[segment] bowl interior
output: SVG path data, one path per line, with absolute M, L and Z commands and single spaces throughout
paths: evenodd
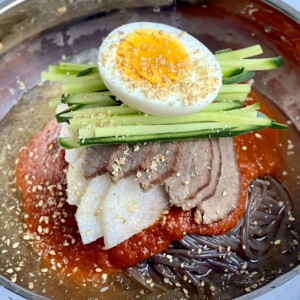
M 47 101 L 58 95 L 58 91 L 46 85 L 40 85 L 40 73 L 49 65 L 63 60 L 83 62 L 96 59 L 97 50 L 102 40 L 111 30 L 125 23 L 139 21 L 148 21 L 165 23 L 182 29 L 193 35 L 214 51 L 227 48 L 240 48 L 259 43 L 267 56 L 283 55 L 286 64 L 278 70 L 270 72 L 263 72 L 256 76 L 254 87 L 263 97 L 264 101 L 279 121 L 290 124 L 288 131 L 281 133 L 283 142 L 282 149 L 285 160 L 280 178 L 288 187 L 295 201 L 294 214 L 296 219 L 294 227 L 300 229 L 300 166 L 295 155 L 300 149 L 300 69 L 300 58 L 297 54 L 300 40 L 300 25 L 274 8 L 260 1 L 245 1 L 214 0 L 199 2 L 194 4 L 182 3 L 175 5 L 166 1 L 164 6 L 130 8 L 112 9 L 106 13 L 102 10 L 107 8 L 98 5 L 93 12 L 83 5 L 77 6 L 73 16 L 64 18 L 64 14 L 57 11 L 60 7 L 54 0 L 52 8 L 57 19 L 42 24 L 43 30 L 37 30 L 38 26 L 34 20 L 35 32 L 29 22 L 17 17 L 14 26 L 24 25 L 23 32 L 33 32 L 24 39 L 20 37 L 17 44 L 13 44 L 14 30 L 3 37 L 4 45 L 0 68 L 1 94 L 0 103 L 1 113 L 0 140 L 3 146 L 0 155 L 1 184 L 0 193 L 3 202 L 0 207 L 1 233 L 0 247 L 1 255 L 0 273 L 7 286 L 5 278 L 19 285 L 9 287 L 31 299 L 35 296 L 19 289 L 22 287 L 40 295 L 57 299 L 68 298 L 84 299 L 96 297 L 100 299 L 125 297 L 121 283 L 113 287 L 114 296 L 103 286 L 103 294 L 98 289 L 82 286 L 74 286 L 73 281 L 60 281 L 59 276 L 43 273 L 39 255 L 33 251 L 22 223 L 23 214 L 19 202 L 19 196 L 14 186 L 14 166 L 18 151 L 30 138 L 37 131 L 50 119 L 53 112 L 47 108 Z M 283 272 L 287 272 L 297 260 L 296 249 L 287 262 L 277 261 Z M 35 1 L 29 1 L 20 5 L 18 9 L 24 14 Z M 231 291 L 223 295 L 224 299 L 242 295 L 244 291 Z M 4 23 L 10 17 L 7 12 L 1 16 Z M 38 6 L 32 15 L 40 13 Z M 289 150 L 291 142 L 293 146 L 293 152 Z

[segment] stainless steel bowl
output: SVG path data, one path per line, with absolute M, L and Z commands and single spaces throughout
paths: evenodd
M 93 0 L 89 1 L 79 0 L 55 0 L 51 1 L 41 0 L 0 1 L 0 114 L 1 126 L 5 127 L 8 116 L 16 103 L 22 98 L 25 92 L 40 83 L 40 72 L 50 64 L 57 62 L 65 57 L 73 57 L 85 50 L 97 46 L 109 31 L 121 24 L 138 20 L 148 20 L 167 23 L 184 29 L 199 37 L 214 50 L 230 45 L 241 47 L 256 42 L 263 44 L 267 54 L 281 53 L 287 61 L 286 65 L 275 77 L 271 74 L 260 74 L 256 88 L 269 98 L 289 119 L 293 127 L 292 137 L 298 139 L 297 150 L 299 150 L 300 114 L 300 61 L 299 54 L 300 44 L 297 40 L 300 36 L 300 14 L 279 0 L 265 1 L 265 18 L 255 19 L 257 1 L 238 1 L 222 0 L 224 7 L 239 6 L 235 17 L 229 13 L 221 18 L 216 11 L 211 11 L 211 18 L 191 18 L 182 13 L 181 7 L 195 5 L 195 9 L 207 9 L 218 6 L 217 0 L 205 1 L 183 1 L 161 0 L 125 1 Z M 0 284 L 6 289 L 29 299 L 45 299 L 42 295 L 59 299 L 64 297 L 63 290 L 51 285 L 51 279 L 41 278 L 37 282 L 46 282 L 45 286 L 41 285 L 34 288 L 34 293 L 28 290 L 28 283 L 31 279 L 30 273 L 35 274 L 38 269 L 38 260 L 32 249 L 19 236 L 23 234 L 14 224 L 4 221 L 9 219 L 22 224 L 20 214 L 13 214 L 8 207 L 2 207 L 0 217 L 3 227 L 0 231 L 2 236 L 11 236 L 12 240 L 18 240 L 20 245 L 18 249 L 0 242 Z M 298 299 L 300 292 L 300 265 L 261 288 L 238 299 Z M 20 257 L 26 257 L 26 265 L 20 273 L 22 279 L 13 284 L 8 268 L 16 263 Z M 295 212 L 298 228 L 300 220 L 300 190 L 295 178 L 290 178 L 292 191 L 295 201 Z M 275 24 L 270 17 L 280 20 L 285 19 L 285 24 Z M 12 195 L 11 204 L 17 206 L 17 194 Z M 9 174 L 6 180 L 1 183 L 10 187 Z M 84 291 L 77 297 L 85 299 Z M 291 160 L 287 163 L 296 164 L 297 159 Z M 210 27 L 208 32 L 205 26 L 206 22 Z M 230 27 L 217 27 L 222 24 Z M 214 26 L 214 20 L 219 21 Z M 0 294 L 6 291 L 0 289 Z M 2 251 L 9 248 L 8 252 Z M 251 4 L 253 9 L 250 13 Z M 2 197 L 4 192 L 0 191 Z

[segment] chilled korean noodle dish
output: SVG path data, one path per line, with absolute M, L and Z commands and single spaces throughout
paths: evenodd
M 288 144 L 287 149 L 293 151 L 293 141 L 285 139 L 289 128 L 284 119 L 277 116 L 252 84 L 258 72 L 273 72 L 285 63 L 280 55 L 266 57 L 260 44 L 250 44 L 246 48 L 210 50 L 196 38 L 184 31 L 161 23 L 137 22 L 123 25 L 110 32 L 102 41 L 95 60 L 90 57 L 78 63 L 76 59 L 49 65 L 48 69 L 42 72 L 43 84 L 36 87 L 25 96 L 35 103 L 34 114 L 47 124 L 30 138 L 19 128 L 23 144 L 16 157 L 15 176 L 15 188 L 19 191 L 21 206 L 17 212 L 22 216 L 24 235 L 40 259 L 41 272 L 61 284 L 70 285 L 74 289 L 82 287 L 98 291 L 97 298 L 186 299 L 228 299 L 248 293 L 259 288 L 293 267 L 297 259 L 298 236 L 294 228 L 294 199 L 283 179 L 286 169 L 283 145 Z M 15 112 L 16 126 L 22 126 L 23 118 L 21 113 Z M 17 275 L 12 267 L 11 280 L 16 281 Z M 19 111 L 25 108 L 19 103 Z M 41 101 L 50 108 L 42 107 Z

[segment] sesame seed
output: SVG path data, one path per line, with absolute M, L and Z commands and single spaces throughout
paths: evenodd
M 30 289 L 33 289 L 34 287 L 34 283 L 32 282 L 31 281 L 28 285 L 29 290 Z
M 288 219 L 288 220 L 292 222 L 296 220 L 295 219 L 291 214 Z
M 261 134 L 257 133 L 255 133 L 255 137 L 261 139 L 262 138 Z
M 48 272 L 48 269 L 47 268 L 43 268 L 42 267 L 41 272 L 44 273 Z
M 12 247 L 13 248 L 17 248 L 19 246 L 19 242 L 17 242 L 13 244 Z
M 242 270 L 243 270 L 247 269 L 247 265 L 248 266 L 246 261 L 243 265 L 242 263 Z
M 49 253 L 49 254 L 54 256 L 55 254 L 56 256 L 56 252 L 54 250 L 50 250 Z
M 66 12 L 67 11 L 67 7 L 66 6 L 62 6 L 60 7 L 59 7 L 55 10 L 59 13 L 62 14 Z

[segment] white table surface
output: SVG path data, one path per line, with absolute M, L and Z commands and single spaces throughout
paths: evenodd
M 269 295 L 255 297 L 255 299 L 260 300 L 282 300 L 280 299 L 289 300 L 299 300 L 300 298 L 300 279 L 299 274 L 298 276 L 294 278 L 280 287 L 279 290 L 277 289 L 268 294 Z M 0 286 L 0 299 L 3 300 L 26 300 L 25 298 L 18 296 L 4 288 L 5 287 Z M 300 0 L 282 0 L 282 2 L 286 2 L 285 3 L 299 11 L 300 11 Z M 5 1 L 1 0 L 0 0 L 0 4 Z

